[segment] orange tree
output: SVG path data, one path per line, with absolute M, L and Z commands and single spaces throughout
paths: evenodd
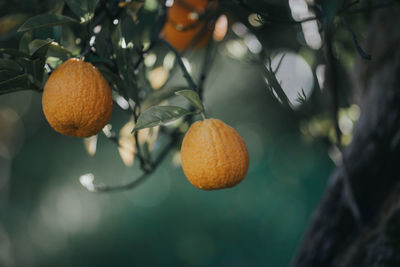
M 351 134 L 346 127 L 348 120 L 356 120 L 352 96 L 346 74 L 354 64 L 356 54 L 363 60 L 370 60 L 371 56 L 364 51 L 354 28 L 363 29 L 373 10 L 388 7 L 398 8 L 396 1 L 349 1 L 345 0 L 325 1 L 289 1 L 289 5 L 272 1 L 229 0 L 177 0 L 155 1 L 134 0 L 130 1 L 108 0 L 48 0 L 40 7 L 30 7 L 30 16 L 10 15 L 2 17 L 0 28 L 2 47 L 0 51 L 0 95 L 23 90 L 43 91 L 43 110 L 51 126 L 61 133 L 83 137 L 101 133 L 117 144 L 125 164 L 130 165 L 134 157 L 138 159 L 142 174 L 130 183 L 114 186 L 109 186 L 95 183 L 93 177 L 81 176 L 81 182 L 89 191 L 100 192 L 126 190 L 137 186 L 157 168 L 171 149 L 180 145 L 186 131 L 195 120 L 201 117 L 204 121 L 193 125 L 183 143 L 182 151 L 184 172 L 193 184 L 204 189 L 216 189 L 236 185 L 245 177 L 248 166 L 247 148 L 236 131 L 219 121 L 207 119 L 202 101 L 205 83 L 216 52 L 225 51 L 234 57 L 253 62 L 259 66 L 265 77 L 267 91 L 292 115 L 305 120 L 302 131 L 306 137 L 321 138 L 338 151 L 337 163 L 347 172 L 346 162 L 341 153 L 342 147 L 350 143 Z M 311 95 L 300 87 L 294 97 L 284 88 L 278 74 L 281 66 L 285 64 L 285 54 L 273 54 L 278 49 L 295 49 L 299 51 L 303 51 L 311 66 L 315 89 Z M 364 211 L 359 207 L 349 175 L 343 175 L 342 184 L 346 205 L 355 221 L 362 224 Z M 133 118 L 121 129 L 112 128 L 112 121 L 108 122 L 112 106 L 110 99 L 111 93 L 115 104 Z M 184 55 L 190 51 L 203 54 L 198 73 L 191 73 Z M 179 69 L 187 83 L 181 86 L 170 86 L 169 75 Z M 177 96 L 187 98 L 188 106 L 165 105 L 165 101 Z M 300 257 L 299 266 L 329 266 L 318 258 L 313 265 Z M 155 51 L 165 56 L 163 64 L 155 62 L 149 55 Z M 286 41 L 267 38 L 277 31 L 285 31 Z M 18 8 L 1 2 L 1 7 L 17 13 Z M 162 135 L 166 137 L 161 146 L 154 147 L 155 140 Z M 209 162 L 221 162 L 222 168 L 210 168 Z M 80 62 L 85 67 L 65 67 L 72 62 Z M 177 121 L 173 127 L 163 127 L 171 121 Z M 205 157 L 204 163 L 196 158 L 197 154 Z M 323 259 L 335 253 L 321 253 Z M 206 173 L 211 169 L 217 174 Z M 353 19 L 357 14 L 362 19 Z
M 202 100 L 205 82 L 218 46 L 227 48 L 234 57 L 240 57 L 241 50 L 234 47 L 244 45 L 253 53 L 247 58 L 264 69 L 268 91 L 289 110 L 293 110 L 294 104 L 282 88 L 275 74 L 283 60 L 283 55 L 273 67 L 271 51 L 264 46 L 266 32 L 271 31 L 271 25 L 284 26 L 295 29 L 310 21 L 328 32 L 336 17 L 352 12 L 353 5 L 343 1 L 332 4 L 318 4 L 309 7 L 309 13 L 300 18 L 290 16 L 289 11 L 284 5 L 261 4 L 249 1 L 197 0 L 153 1 L 130 1 L 68 0 L 51 2 L 55 5 L 45 13 L 23 18 L 3 30 L 19 41 L 19 49 L 1 48 L 1 94 L 30 89 L 43 93 L 42 105 L 45 116 L 52 127 L 62 134 L 84 137 L 95 135 L 101 132 L 116 143 L 126 164 L 130 165 L 136 157 L 144 174 L 131 183 L 113 187 L 98 185 L 84 178 L 82 184 L 92 191 L 108 191 L 129 189 L 153 172 L 171 148 L 180 144 L 186 127 L 191 124 L 197 115 L 205 116 Z M 112 107 L 110 103 L 110 87 L 116 105 L 132 116 L 132 121 L 127 124 L 119 136 L 109 120 Z M 170 143 L 158 151 L 153 151 L 152 145 L 157 137 L 154 128 L 182 117 L 184 118 L 174 130 L 161 133 L 170 137 Z M 182 54 L 192 49 L 204 55 L 198 74 L 190 74 Z M 170 61 L 164 61 L 163 66 L 148 68 L 144 63 L 152 50 L 168 54 Z M 185 107 L 158 105 L 177 95 L 186 98 L 191 105 Z M 187 83 L 182 86 L 169 86 L 169 77 L 179 67 Z M 235 148 L 231 151 L 223 149 L 210 157 L 209 161 L 217 160 L 235 152 Z M 333 93 L 333 121 L 337 123 L 337 94 Z M 297 101 L 311 105 L 305 92 L 300 90 Z M 245 42 L 229 42 L 229 35 L 238 37 Z M 239 181 L 245 177 L 247 166 L 238 178 L 232 179 Z M 360 47 L 356 38 L 355 43 L 361 55 L 367 57 Z M 341 131 L 336 126 L 336 139 L 341 139 Z M 182 161 L 195 163 L 195 159 L 187 160 L 189 152 Z M 311 97 L 317 99 L 321 97 L 317 90 Z M 307 117 L 306 112 L 294 114 Z M 293 15 L 298 11 L 291 6 Z M 209 137 L 209 144 L 216 141 Z M 234 161 L 233 166 L 243 163 Z M 333 86 L 332 91 L 338 90 Z M 71 58 L 80 60 L 67 60 Z

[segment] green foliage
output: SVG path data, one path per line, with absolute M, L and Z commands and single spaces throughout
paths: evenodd
M 30 58 L 33 65 L 33 76 L 37 82 L 39 82 L 38 86 L 40 86 L 42 81 L 43 81 L 44 67 L 46 60 L 47 51 L 48 51 L 51 41 L 45 43 L 38 48 L 34 51 Z
M 185 97 L 194 107 L 200 111 L 203 111 L 204 109 L 202 102 L 199 96 L 195 91 L 191 90 L 183 90 L 175 92 L 176 95 L 179 95 Z
M 30 83 L 28 74 L 21 74 L 0 82 L 0 95 L 3 94 L 30 89 L 25 86 Z
M 0 59 L 0 69 L 3 70 L 8 70 L 18 72 L 22 70 L 21 66 L 17 64 L 17 63 L 12 60 L 6 59 Z
M 148 109 L 141 114 L 138 119 L 133 132 L 144 128 L 148 128 L 164 124 L 180 118 L 189 114 L 193 114 L 195 113 L 183 108 L 175 106 L 155 106 Z
M 165 6 L 158 1 L 152 1 L 152 8 L 146 8 L 148 2 L 143 0 L 126 1 L 84 0 L 53 0 L 44 2 L 33 11 L 26 12 L 32 16 L 17 29 L 11 30 L 1 37 L 17 44 L 18 49 L 0 49 L 0 94 L 29 89 L 37 91 L 42 91 L 47 77 L 61 62 L 73 57 L 79 57 L 95 65 L 102 73 L 112 88 L 116 104 L 135 120 L 135 127 L 133 131 L 136 139 L 138 129 L 154 127 L 184 117 L 182 128 L 193 121 L 195 115 L 204 115 L 204 106 L 202 102 L 202 94 L 208 85 L 205 81 L 208 75 L 212 75 L 212 58 L 218 53 L 229 55 L 236 60 L 255 62 L 255 66 L 260 66 L 266 81 L 265 87 L 273 99 L 279 100 L 280 105 L 293 114 L 310 118 L 315 114 L 326 110 L 326 106 L 323 102 L 324 93 L 319 89 L 316 74 L 317 65 L 326 65 L 323 48 L 316 51 L 308 45 L 301 26 L 303 21 L 296 21 L 289 9 L 287 2 L 273 3 L 269 1 L 220 1 L 215 11 L 207 10 L 210 25 L 222 14 L 235 18 L 235 23 L 230 23 L 227 37 L 220 42 L 213 42 L 197 54 L 202 58 L 188 68 L 186 60 L 192 60 L 192 53 L 180 53 L 169 43 L 161 38 L 160 32 L 165 22 Z M 294 108 L 293 97 L 289 98 L 276 75 L 284 57 L 273 70 L 270 56 L 284 48 L 301 55 L 301 51 L 307 50 L 311 58 L 308 62 L 315 80 L 313 94 L 308 96 L 308 90 L 302 90 L 301 86 L 291 89 L 298 92 L 297 101 L 303 106 L 313 107 L 303 113 Z M 345 58 L 339 49 L 344 42 L 333 35 L 340 25 L 336 25 L 337 17 L 346 16 L 346 11 L 353 6 L 353 2 L 343 0 L 322 4 L 318 3 L 310 4 L 308 8 L 315 13 L 304 21 L 315 22 L 316 35 L 321 34 L 321 38 L 325 38 L 328 31 L 338 50 L 334 57 Z M 158 90 L 153 89 L 149 73 L 157 67 L 163 67 L 168 74 L 165 84 Z M 151 166 L 151 151 L 137 147 L 136 153 L 142 163 L 148 161 Z M 190 101 L 191 107 L 187 109 L 164 102 L 177 100 L 176 94 Z M 346 59 L 355 53 L 347 47 L 358 40 L 346 33 Z M 166 68 L 162 60 L 170 51 L 174 55 L 173 66 Z M 167 134 L 173 137 L 171 143 L 177 143 L 178 137 L 182 132 L 178 128 Z M 169 83 L 170 79 L 174 79 L 178 75 L 183 75 L 183 84 Z M 256 16 L 257 25 L 253 25 L 248 18 Z M 149 54 L 154 58 L 154 62 L 146 61 Z M 109 134 L 108 138 L 115 138 L 115 134 Z M 353 24 L 349 21 L 348 29 Z M 239 31 L 232 25 L 239 26 Z M 145 172 L 150 169 L 142 168 Z
M 136 52 L 133 48 L 132 44 L 127 45 L 122 33 L 122 22 L 120 22 L 115 29 L 112 35 L 112 42 L 114 50 L 115 56 L 115 60 L 117 67 L 122 79 L 122 85 L 123 87 L 121 91 L 126 98 L 132 98 L 135 102 L 139 102 L 138 93 L 137 82 L 136 78 L 133 74 L 135 70 L 133 61 L 136 57 Z
M 0 54 L 3 58 L 0 58 L 0 69 L 1 73 L 0 78 L 0 94 L 4 94 L 24 90 L 34 90 L 38 91 L 42 90 L 44 67 L 46 59 L 46 55 L 51 41 L 47 41 L 40 46 L 30 55 L 21 51 L 10 49 L 0 49 Z M 3 57 L 10 57 L 14 60 L 6 59 Z M 10 63 L 11 60 L 14 63 Z
M 32 33 L 28 31 L 24 33 L 19 42 L 19 50 L 24 52 L 25 53 L 29 54 L 30 53 L 29 44 L 33 39 L 33 37 Z
M 41 14 L 43 15 L 38 15 L 33 17 L 29 19 L 19 27 L 18 31 L 21 32 L 36 29 L 45 27 L 49 27 L 71 23 L 75 23 L 78 22 L 78 21 L 70 17 L 58 14 Z
M 65 60 L 72 57 L 72 53 L 68 50 L 58 44 L 54 42 L 49 42 L 44 40 L 36 39 L 29 43 L 28 47 L 30 52 L 34 51 L 40 47 L 47 45 L 48 49 L 46 55 L 49 57 L 53 57 L 58 58 L 64 61 Z
M 99 0 L 65 0 L 65 1 L 72 11 L 79 17 L 80 17 L 82 23 L 90 21 L 93 18 L 97 4 L 98 4 Z

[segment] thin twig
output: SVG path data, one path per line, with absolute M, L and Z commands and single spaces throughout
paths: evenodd
M 117 185 L 93 184 L 89 187 L 85 187 L 91 192 L 100 193 L 106 193 L 124 191 L 132 189 L 138 186 L 148 178 L 155 172 L 157 168 L 169 153 L 174 146 L 175 146 L 179 139 L 179 135 L 178 131 L 171 132 L 171 140 L 167 146 L 160 152 L 157 158 L 154 162 L 153 167 L 143 173 L 136 179 L 130 182 L 125 184 Z
M 204 86 L 208 74 L 211 69 L 210 67 L 216 57 L 215 58 L 215 54 L 211 53 L 214 52 L 214 44 L 215 44 L 212 37 L 207 46 L 201 71 L 198 86 L 198 93 L 201 100 L 203 100 L 203 96 Z
M 121 191 L 125 191 L 133 188 L 137 186 L 142 183 L 145 179 L 149 177 L 149 173 L 143 173 L 143 174 L 133 181 L 126 184 L 117 185 L 115 186 L 111 186 L 103 184 L 94 184 L 88 189 L 90 192 L 99 193 L 104 193 Z
M 138 69 L 139 69 L 143 62 L 147 54 L 150 50 L 154 48 L 154 47 L 157 43 L 159 40 L 160 39 L 155 39 L 150 43 L 149 47 L 144 50 L 142 50 L 139 54 L 139 58 L 137 62 L 135 64 L 133 69 L 135 73 Z
M 170 44 L 166 40 L 162 39 L 161 38 L 161 43 L 163 44 L 172 51 L 175 55 L 177 59 L 177 61 L 183 73 L 183 75 L 187 82 L 189 86 L 189 88 L 197 92 L 198 87 L 196 85 L 188 71 L 185 65 L 179 52 Z
M 136 154 L 139 160 L 140 164 L 140 168 L 146 173 L 151 172 L 154 166 L 149 159 L 146 159 L 143 155 L 140 145 L 138 137 L 138 132 L 140 131 L 135 131 L 133 134 L 135 140 L 136 150 Z M 133 112 L 134 121 L 135 125 L 136 125 L 138 117 L 140 113 L 140 106 L 138 105 L 136 105 Z
M 349 32 L 352 37 L 354 43 L 358 52 L 363 59 L 369 60 L 373 59 L 371 57 L 371 55 L 367 54 L 361 47 L 359 43 L 356 35 L 352 29 L 350 27 L 344 17 L 341 16 L 340 18 L 347 31 Z

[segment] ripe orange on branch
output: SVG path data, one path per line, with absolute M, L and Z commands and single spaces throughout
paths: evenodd
M 110 87 L 100 72 L 91 64 L 75 58 L 70 59 L 58 66 L 48 79 L 45 85 L 42 98 L 42 107 L 46 118 L 50 125 L 58 132 L 65 135 L 80 137 L 88 137 L 97 134 L 106 125 L 110 118 L 113 104 Z
M 190 127 L 184 138 L 181 149 L 181 161 L 183 170 L 187 178 L 195 187 L 205 190 L 210 190 L 221 189 L 235 186 L 245 178 L 249 165 L 249 155 L 245 143 L 237 131 L 220 120 L 216 119 L 207 119 L 195 123 Z
M 167 20 L 162 31 L 162 37 L 172 45 L 176 50 L 183 51 L 192 45 L 197 48 L 205 46 L 209 42 L 212 32 L 208 24 L 207 16 L 203 16 L 208 12 L 207 8 L 211 2 L 215 2 L 217 1 L 201 0 L 175 0 L 172 6 L 168 9 Z

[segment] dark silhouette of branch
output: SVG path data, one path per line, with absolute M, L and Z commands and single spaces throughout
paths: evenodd
M 180 67 L 183 73 L 183 75 L 187 82 L 189 86 L 189 88 L 193 90 L 194 91 L 198 92 L 198 88 L 194 81 L 193 80 L 186 67 L 179 52 L 170 44 L 165 40 L 163 39 L 161 39 L 161 43 L 164 45 L 175 54 L 178 64 Z
M 344 17 L 340 17 L 341 20 L 346 29 L 350 34 L 352 37 L 354 43 L 358 52 L 363 59 L 370 60 L 372 59 L 370 55 L 365 52 L 364 51 L 361 47 L 359 43 L 356 35 L 354 32 L 350 27 Z
M 177 133 L 171 133 L 171 140 L 166 147 L 163 148 L 154 162 L 151 169 L 149 169 L 142 173 L 139 177 L 132 181 L 128 183 L 119 185 L 113 185 L 97 184 L 93 184 L 85 187 L 91 192 L 100 193 L 104 193 L 117 192 L 126 191 L 134 188 L 138 186 L 142 183 L 154 173 L 157 169 L 160 164 L 165 158 L 176 144 L 179 139 Z

